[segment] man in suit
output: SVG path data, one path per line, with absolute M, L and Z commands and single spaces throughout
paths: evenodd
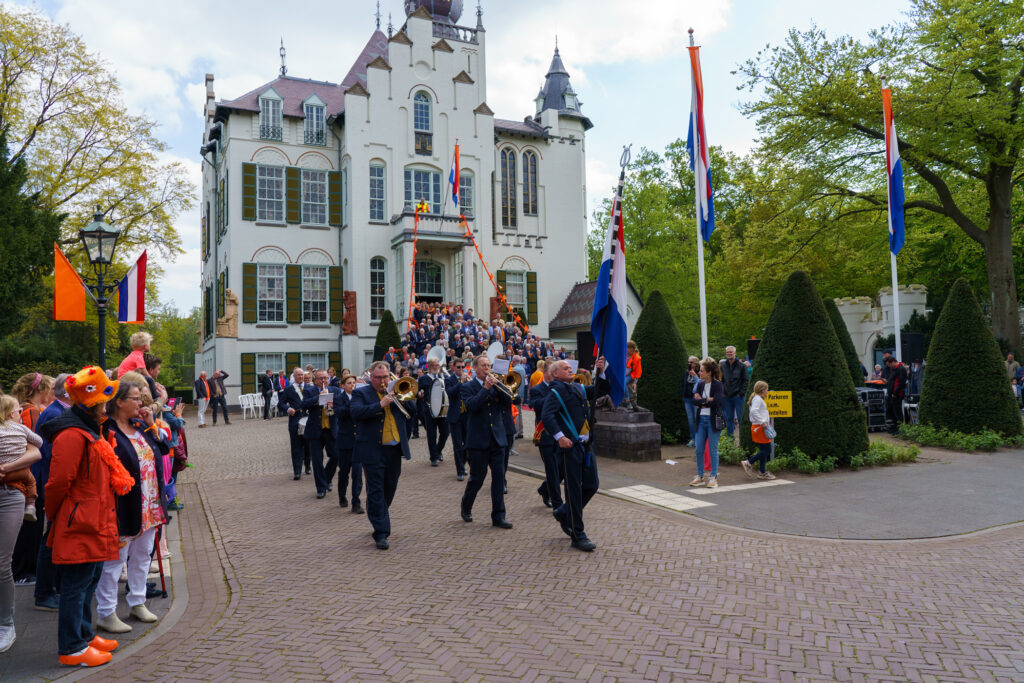
M 603 379 L 604 359 L 599 357 L 594 370 L 603 384 L 587 387 L 573 383 L 573 373 L 569 364 L 563 360 L 553 362 L 551 372 L 552 379 L 548 395 L 544 400 L 541 417 L 547 431 L 551 431 L 564 472 L 565 482 L 565 503 L 552 512 L 565 533 L 570 536 L 573 547 L 586 552 L 592 551 L 597 547 L 585 534 L 582 513 L 585 506 L 597 491 L 599 486 L 597 464 L 589 443 L 592 418 L 592 399 L 607 388 L 607 382 Z
M 470 475 L 461 505 L 461 517 L 466 522 L 472 522 L 472 507 L 489 469 L 491 477 L 492 526 L 511 530 L 512 524 L 506 520 L 504 499 L 505 450 L 509 443 L 504 414 L 508 411 L 511 402 L 507 394 L 495 387 L 497 380 L 490 372 L 492 364 L 486 355 L 479 355 L 474 360 L 475 377 L 460 386 L 460 396 L 467 409 L 466 447 L 469 453 Z
M 336 442 L 337 452 L 338 485 L 339 503 L 341 507 L 348 507 L 347 491 L 350 473 L 352 484 L 352 513 L 359 514 L 364 512 L 359 499 L 363 489 L 362 465 L 353 463 L 353 451 L 355 444 L 355 428 L 351 415 L 351 399 L 356 383 L 356 378 L 350 374 L 344 374 L 341 378 L 341 403 L 336 405 L 335 412 L 338 422 L 338 433 Z M 328 482 L 332 480 L 334 472 L 330 462 L 324 470 L 326 470 Z
M 562 505 L 561 482 L 564 477 L 564 473 L 560 467 L 556 451 L 556 444 L 551 432 L 546 429 L 542 429 L 538 447 L 545 470 L 545 478 L 541 483 L 537 490 L 545 506 L 549 508 L 558 508 Z M 545 364 L 543 380 L 529 390 L 529 405 L 534 412 L 538 428 L 542 427 L 542 414 L 545 401 L 550 391 L 551 377 L 550 370 L 556 359 L 552 357 Z
M 429 455 L 431 466 L 436 467 L 443 459 L 443 450 L 449 435 L 449 426 L 446 420 L 442 418 L 435 418 L 431 412 L 430 403 L 431 394 L 435 381 L 445 382 L 440 370 L 440 362 L 432 357 L 428 362 L 427 373 L 418 378 L 418 407 L 420 416 L 426 429 Z
M 332 387 L 341 388 L 341 378 L 337 376 L 336 369 L 332 366 L 327 369 L 328 377 L 328 384 Z
M 308 443 L 298 433 L 298 423 L 305 413 L 302 404 L 306 397 L 307 386 L 303 382 L 303 370 L 297 366 L 292 373 L 292 382 L 283 390 L 279 392 L 279 409 L 288 413 L 288 429 L 290 441 L 290 449 L 293 468 L 293 480 L 301 479 L 303 461 L 308 458 Z M 311 392 L 315 390 L 311 386 L 307 388 Z M 311 469 L 307 468 L 306 473 L 310 475 Z
M 466 475 L 466 460 L 465 439 L 466 409 L 462 402 L 460 389 L 465 371 L 465 362 L 460 358 L 455 358 L 452 363 L 450 374 L 445 380 L 445 386 L 449 399 L 449 406 L 446 419 L 452 442 L 458 481 L 463 481 Z
M 274 393 L 274 377 L 271 370 L 267 369 L 264 375 L 259 377 L 259 386 L 261 395 L 264 401 L 263 412 L 263 419 L 267 420 L 270 419 L 269 414 L 271 402 L 271 398 Z
M 308 417 L 303 436 L 311 455 L 314 480 L 317 492 L 317 499 L 322 499 L 332 487 L 333 474 L 337 467 L 336 439 L 338 434 L 338 413 L 342 399 L 342 390 L 329 385 L 330 378 L 326 370 L 317 370 L 314 374 L 314 388 L 307 391 L 300 407 L 307 412 Z M 328 459 L 328 471 L 324 466 L 324 450 Z
M 370 366 L 370 385 L 357 388 L 352 393 L 350 413 L 355 426 L 355 445 L 353 463 L 362 465 L 367 489 L 367 514 L 373 528 L 373 537 L 379 550 L 389 549 L 388 537 L 391 531 L 389 508 L 393 500 L 401 470 L 401 458 L 410 459 L 407 432 L 407 418 L 397 406 L 397 398 L 387 392 L 391 371 L 385 362 L 379 360 Z M 413 410 L 414 406 L 406 406 L 407 411 Z
M 217 408 L 220 407 L 222 411 L 224 419 L 224 424 L 230 424 L 227 411 L 226 394 L 226 389 L 223 380 L 230 376 L 224 370 L 216 370 L 212 378 L 208 383 L 211 396 L 210 395 L 209 403 L 212 410 L 213 420 L 213 424 L 217 425 Z

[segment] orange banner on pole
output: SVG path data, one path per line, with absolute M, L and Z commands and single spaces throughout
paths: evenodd
M 67 321 L 86 321 L 86 290 L 83 282 L 57 244 L 54 242 L 54 290 L 53 319 Z
M 508 303 L 505 293 L 498 285 L 486 261 L 464 216 L 460 216 L 461 220 L 461 224 L 465 229 L 465 237 L 471 240 L 480 262 L 484 269 L 485 273 L 494 287 L 500 301 L 504 307 L 512 317 L 514 321 L 525 333 L 529 333 L 529 328 L 518 313 Z

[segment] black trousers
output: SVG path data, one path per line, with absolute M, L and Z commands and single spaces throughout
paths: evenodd
M 887 397 L 887 408 L 888 418 L 892 420 L 893 424 L 891 430 L 895 433 L 898 429 L 899 425 L 903 422 L 902 397 Z
M 428 410 L 420 414 L 426 429 L 429 455 L 432 462 L 441 459 L 444 447 L 447 442 L 449 434 L 449 426 L 445 419 L 437 419 L 432 416 Z
M 391 532 L 389 509 L 394 497 L 401 472 L 402 451 L 400 446 L 382 446 L 383 455 L 380 462 L 362 464 L 367 494 L 366 512 L 373 529 L 374 540 L 388 537 Z
M 264 400 L 263 413 L 263 419 L 269 419 L 269 415 L 271 403 L 271 399 L 273 395 L 273 391 L 261 394 Z
M 564 471 L 557 453 L 558 449 L 556 445 L 540 445 L 539 450 L 545 470 L 545 478 L 537 489 L 539 494 L 550 499 L 554 509 L 562 505 L 562 481 L 564 477 Z
M 586 465 L 586 459 L 582 448 L 577 446 L 570 449 L 557 448 L 564 471 L 565 481 L 565 503 L 561 509 L 566 513 L 570 526 L 573 531 L 573 538 L 579 538 L 585 536 L 582 512 L 586 505 L 598 490 L 599 483 L 596 459 L 592 454 L 589 458 L 590 463 Z
M 462 513 L 470 513 L 477 495 L 482 486 L 489 468 L 491 476 L 491 483 L 490 487 L 492 507 L 492 520 L 504 517 L 506 512 L 504 502 L 504 471 L 505 447 L 499 445 L 492 439 L 490 447 L 486 449 L 469 449 L 470 475 L 462 501 L 461 507 Z
M 335 467 L 338 471 L 338 491 L 339 501 L 346 498 L 350 473 L 352 482 L 351 495 L 353 504 L 359 501 L 363 488 L 363 466 L 357 463 L 353 465 L 353 449 L 337 447 L 337 460 L 328 462 L 325 469 L 327 473 L 327 480 L 332 481 Z
M 301 476 L 303 463 L 309 461 L 309 446 L 308 441 L 298 434 L 298 421 L 289 419 L 288 430 L 289 434 L 291 458 L 293 467 L 293 474 L 296 476 Z
M 466 468 L 467 458 L 464 439 L 464 426 L 461 420 L 448 423 L 454 454 L 454 457 L 457 474 L 464 476 L 466 473 Z
M 217 408 L 220 407 L 223 413 L 225 423 L 229 422 L 227 409 L 226 398 L 222 396 L 210 398 L 209 404 L 212 410 L 213 424 L 217 424 Z
M 314 439 L 307 440 L 307 448 L 312 461 L 312 468 L 315 486 L 318 494 L 326 491 L 328 482 L 333 478 L 333 472 L 337 465 L 337 458 L 335 450 L 335 438 L 328 432 L 322 432 L 320 436 Z M 325 451 L 332 476 L 328 477 L 325 467 L 324 459 Z

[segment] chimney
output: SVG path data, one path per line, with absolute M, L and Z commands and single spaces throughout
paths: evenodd
M 208 72 L 205 76 L 206 95 L 205 110 L 206 117 L 212 117 L 215 112 L 215 96 L 213 87 L 214 79 L 214 75 Z

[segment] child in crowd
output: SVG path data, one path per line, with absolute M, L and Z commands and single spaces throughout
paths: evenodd
M 21 408 L 17 400 L 12 396 L 0 394 L 0 471 L 6 463 L 15 461 L 24 454 L 28 443 L 40 449 L 43 443 L 41 437 L 20 422 Z M 24 517 L 28 521 L 38 521 L 35 505 L 37 494 L 35 479 L 27 467 L 10 473 L 5 473 L 4 483 L 17 489 L 24 494 L 26 503 Z

